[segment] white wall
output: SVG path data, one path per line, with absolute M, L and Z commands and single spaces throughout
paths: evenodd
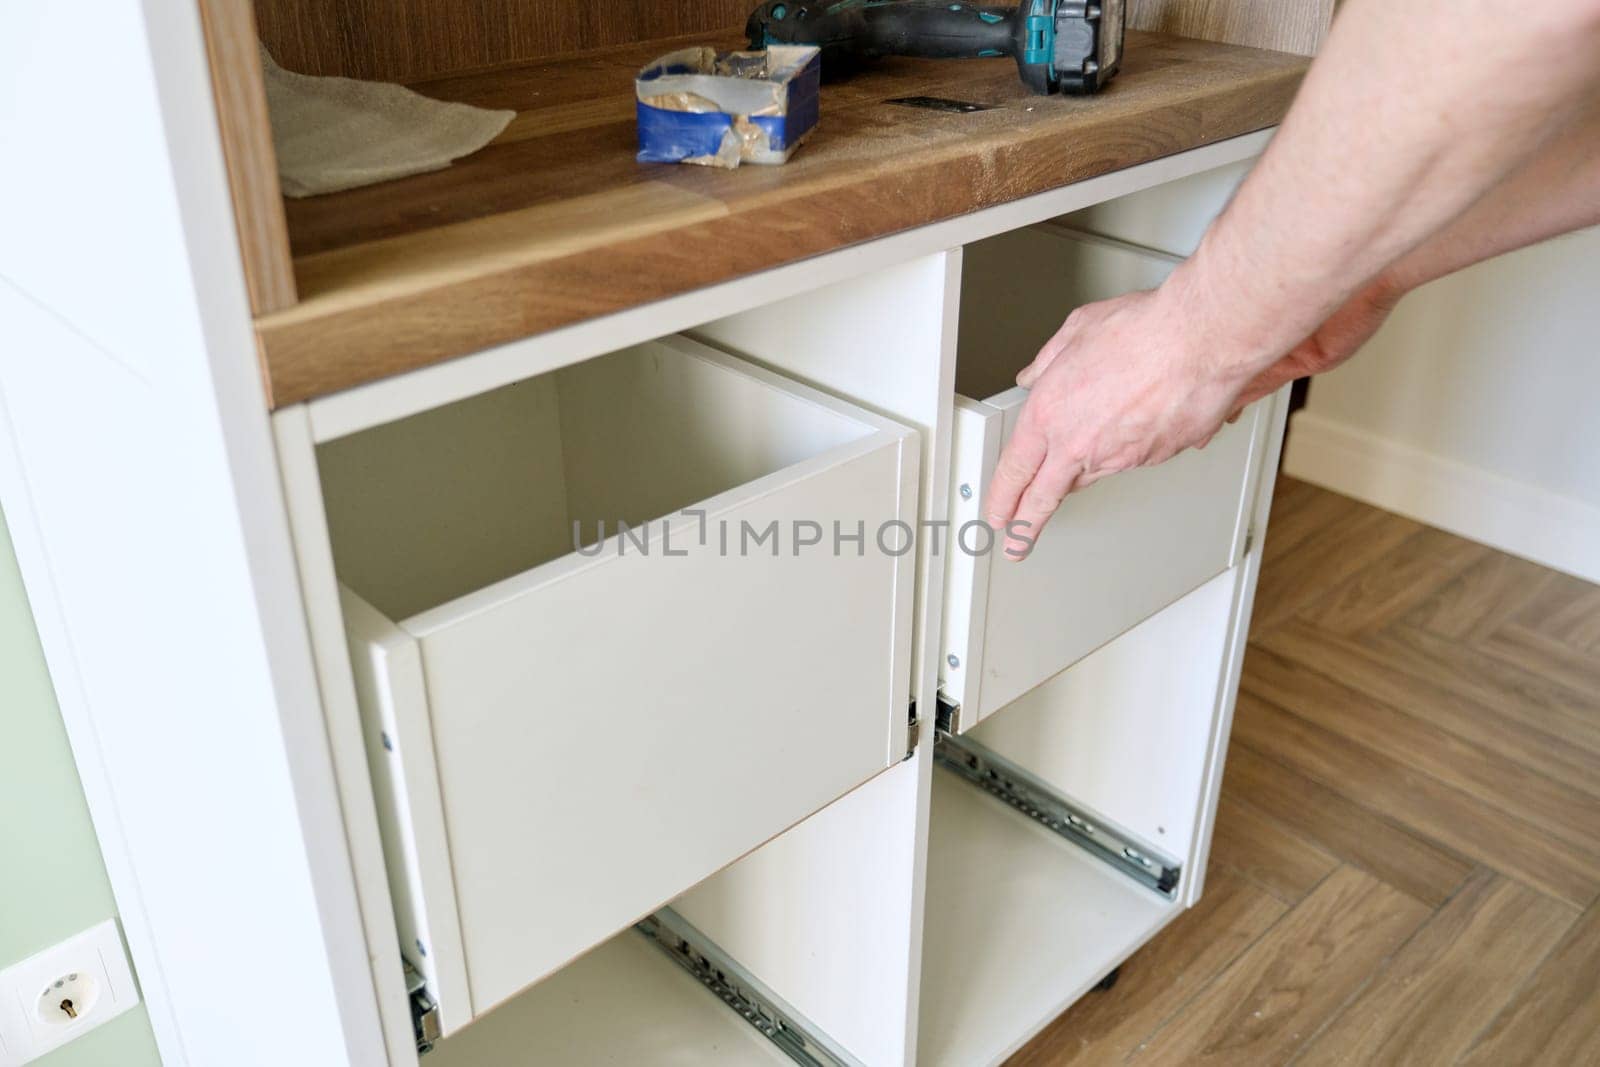
M 1598 227 L 1488 262 L 1426 287 L 1407 299 L 1379 335 L 1349 364 L 1316 380 L 1307 407 L 1292 424 L 1285 467 L 1289 474 L 1588 579 L 1600 581 L 1600 232 Z

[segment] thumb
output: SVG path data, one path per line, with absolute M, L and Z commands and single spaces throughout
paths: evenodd
M 1030 364 L 1017 374 L 1016 381 L 1018 385 L 1024 388 L 1031 389 L 1040 377 L 1052 364 L 1060 351 L 1060 346 L 1051 340 L 1038 353 Z

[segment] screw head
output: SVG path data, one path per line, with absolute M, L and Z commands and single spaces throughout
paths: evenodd
M 427 951 L 423 943 L 419 938 L 415 942 L 415 946 L 420 954 L 425 957 L 427 955 Z
M 384 731 L 381 735 L 381 741 L 384 748 L 387 751 L 394 752 L 394 747 L 391 737 Z
M 953 669 L 959 668 L 961 661 L 956 655 L 952 654 L 947 656 L 947 664 Z
M 973 490 L 969 484 L 964 483 L 959 486 L 959 493 L 963 500 L 970 500 L 973 495 Z

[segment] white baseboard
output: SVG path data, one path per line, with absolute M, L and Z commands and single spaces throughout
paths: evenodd
M 1293 417 L 1285 453 L 1285 474 L 1592 582 L 1600 583 L 1600 508 L 1349 427 L 1304 409 Z

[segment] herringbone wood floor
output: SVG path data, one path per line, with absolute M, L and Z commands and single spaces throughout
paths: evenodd
M 1278 485 L 1204 900 L 1126 964 L 1114 989 L 1088 995 L 1013 1059 L 1015 1067 L 1113 1063 L 1166 1064 L 1546 1064 L 1562 1067 L 1600 1062 L 1600 588 L 1286 478 Z

